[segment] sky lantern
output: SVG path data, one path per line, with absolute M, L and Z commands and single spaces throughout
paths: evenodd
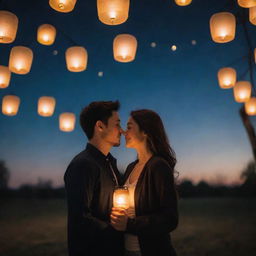
M 98 17 L 101 22 L 108 25 L 118 25 L 123 23 L 128 19 L 129 11 L 130 0 L 97 0 L 97 3 Z
M 10 79 L 11 77 L 11 73 L 8 67 L 0 65 L 0 88 L 5 88 L 9 86 Z
M 114 40 L 113 45 L 114 59 L 119 62 L 130 62 L 134 60 L 136 55 L 137 45 L 137 41 L 135 37 L 129 34 L 121 34 L 117 36 L 116 36 Z
M 114 190 L 113 197 L 113 207 L 122 208 L 128 209 L 129 207 L 130 198 L 129 195 L 129 191 L 127 187 L 125 186 L 120 186 L 122 187 L 118 187 Z
M 245 101 L 245 110 L 248 115 L 256 115 L 256 97 L 254 97 L 250 98 L 246 103 Z
M 47 117 L 52 116 L 54 112 L 56 103 L 55 99 L 52 97 L 42 96 L 44 97 L 40 97 L 38 101 L 38 114 L 42 116 Z
M 232 68 L 226 67 L 222 68 L 218 71 L 218 80 L 220 88 L 224 89 L 228 89 L 234 87 L 236 82 L 237 77 L 236 72 L 236 70 Z
M 251 7 L 249 10 L 249 18 L 250 22 L 254 25 L 256 25 L 256 5 L 255 7 Z
M 256 0 L 238 0 L 238 4 L 242 7 L 246 8 L 250 8 L 256 6 Z
M 16 46 L 11 49 L 11 51 L 9 61 L 9 68 L 11 72 L 18 74 L 26 74 L 30 72 L 31 67 L 33 58 L 33 54 L 32 50 L 26 47 L 20 46 Z
M 190 4 L 191 4 L 192 0 L 175 0 L 176 4 L 180 6 L 186 6 Z
M 67 69 L 72 72 L 80 72 L 86 70 L 87 66 L 88 58 L 87 50 L 83 47 L 77 46 L 73 47 L 71 47 L 66 50 L 66 61 Z
M 226 12 L 222 12 L 212 15 L 212 16 L 210 20 L 210 29 L 212 40 L 217 43 L 224 43 L 232 41 L 235 37 L 236 27 L 236 21 L 235 17 L 232 13 Z
M 251 96 L 251 87 L 252 87 L 250 82 L 246 81 L 241 81 L 237 82 L 233 89 L 234 89 L 234 97 L 236 101 L 240 103 L 245 102 L 249 100 Z
M 71 12 L 74 8 L 76 3 L 76 0 L 49 0 L 49 4 L 54 10 L 65 13 Z
M 54 43 L 56 35 L 56 31 L 55 27 L 49 24 L 44 24 L 40 26 L 39 27 L 37 33 L 37 40 L 40 44 L 47 45 L 52 45 Z
M 66 132 L 70 132 L 74 130 L 76 117 L 75 118 L 75 114 L 71 113 L 62 113 L 59 117 L 59 126 L 60 130 Z
M 18 19 L 16 15 L 10 12 L 6 11 L 0 11 L 0 43 L 11 43 L 15 40 L 18 26 Z
M 8 96 L 4 96 L 2 102 L 2 112 L 4 115 L 13 116 L 17 114 L 19 108 L 20 102 L 20 98 L 14 95 L 6 95 Z

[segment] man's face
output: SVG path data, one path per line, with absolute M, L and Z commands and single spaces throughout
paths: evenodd
M 122 131 L 120 124 L 120 120 L 118 112 L 114 111 L 113 110 L 112 115 L 108 120 L 108 124 L 106 127 L 104 124 L 104 131 L 102 137 L 104 141 L 110 144 L 112 145 L 110 146 L 119 146 L 120 144 L 121 131 Z

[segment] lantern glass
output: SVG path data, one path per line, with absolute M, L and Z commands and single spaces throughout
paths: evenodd
M 56 35 L 56 31 L 55 27 L 49 24 L 44 24 L 40 26 L 39 27 L 37 33 L 37 40 L 40 44 L 47 45 L 52 45 L 54 43 Z
M 0 65 L 0 88 L 5 88 L 9 86 L 11 75 L 11 73 L 8 67 Z
M 15 40 L 18 27 L 18 19 L 16 15 L 10 12 L 6 11 L 0 11 L 0 43 L 11 43 Z
M 71 47 L 66 50 L 66 61 L 67 69 L 72 72 L 80 72 L 86 70 L 87 66 L 88 58 L 87 50 L 83 47 L 75 46 L 77 47 Z
M 128 209 L 129 207 L 129 191 L 127 187 L 125 186 L 120 186 L 115 188 L 113 196 L 113 205 L 114 207 Z
M 76 0 L 49 0 L 49 4 L 51 7 L 52 8 L 57 11 L 65 13 L 71 12 L 74 8 L 76 3 Z
M 60 130 L 65 132 L 69 132 L 73 131 L 75 126 L 75 122 L 76 118 L 75 119 L 75 114 L 71 113 L 62 113 L 59 117 L 59 126 Z
M 130 0 L 97 0 L 97 3 L 98 17 L 101 22 L 108 25 L 118 25 L 124 23 L 128 18 L 129 12 Z
M 180 6 L 186 6 L 190 4 L 191 4 L 192 0 L 175 0 L 176 4 Z
M 254 97 L 250 98 L 246 103 L 245 101 L 245 110 L 248 115 L 256 115 L 256 97 Z
M 210 29 L 212 40 L 217 43 L 224 43 L 232 41 L 235 37 L 236 25 L 236 21 L 235 17 L 232 13 L 226 12 L 222 12 L 212 15 L 212 16 L 210 20 Z
M 256 6 L 256 0 L 238 0 L 238 4 L 242 7 L 246 8 L 250 8 Z
M 241 103 L 246 102 L 250 99 L 251 95 L 251 83 L 247 81 L 241 81 L 237 82 L 233 89 L 234 91 L 234 97 L 237 102 Z
M 134 60 L 136 55 L 137 47 L 137 41 L 135 37 L 131 35 L 127 34 L 119 34 L 114 40 L 113 45 L 114 59 L 119 62 L 130 62 Z
M 236 71 L 236 70 L 232 68 L 226 67 L 225 68 L 221 68 L 218 72 L 218 80 L 220 88 L 224 89 L 228 89 L 234 87 L 236 82 L 236 76 L 237 78 Z
M 52 97 L 42 96 L 44 97 L 40 97 L 38 101 L 38 114 L 42 116 L 47 117 L 52 116 L 54 112 L 56 103 L 55 99 Z
M 2 101 L 2 113 L 5 115 L 9 116 L 13 116 L 17 114 L 19 108 L 20 102 L 20 101 L 19 97 L 12 95 L 7 95 L 6 97 L 5 95 Z
M 30 72 L 31 67 L 33 58 L 33 54 L 32 50 L 26 47 L 20 46 L 16 46 L 14 47 L 13 47 L 10 54 L 9 63 L 9 68 L 11 72 L 18 74 L 26 74 Z

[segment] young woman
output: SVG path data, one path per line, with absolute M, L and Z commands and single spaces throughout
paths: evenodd
M 125 231 L 125 242 L 126 256 L 174 256 L 176 253 L 172 245 L 170 234 L 177 226 L 178 222 L 177 195 L 175 187 L 174 174 L 174 169 L 176 162 L 175 154 L 169 144 L 162 121 L 158 114 L 150 110 L 138 110 L 132 112 L 127 124 L 127 131 L 125 132 L 126 146 L 129 148 L 133 148 L 137 151 L 138 159 L 127 167 L 124 177 L 124 184 L 129 188 L 130 206 L 128 210 L 121 210 L 117 208 L 112 208 L 111 219 L 111 224 L 116 230 Z

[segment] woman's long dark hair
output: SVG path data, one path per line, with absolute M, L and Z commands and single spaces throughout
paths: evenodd
M 145 109 L 137 110 L 131 112 L 131 116 L 138 125 L 141 131 L 145 132 L 147 136 L 147 145 L 151 152 L 155 155 L 163 157 L 168 163 L 174 174 L 174 168 L 177 162 L 175 152 L 171 147 L 167 136 L 164 127 L 163 123 L 159 115 L 155 112 L 151 110 Z

